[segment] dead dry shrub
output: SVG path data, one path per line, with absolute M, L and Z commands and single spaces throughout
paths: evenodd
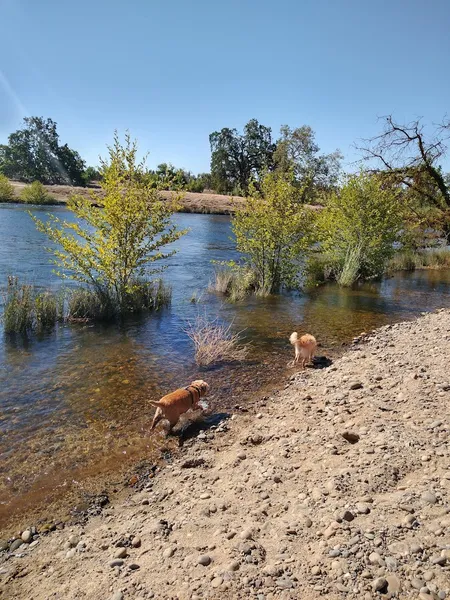
M 217 319 L 211 320 L 204 316 L 198 316 L 193 323 L 189 322 L 188 325 L 184 330 L 193 343 L 195 350 L 195 358 L 197 365 L 205 367 L 213 365 L 222 362 L 229 362 L 242 361 L 246 359 L 250 348 L 249 344 L 243 344 L 241 340 L 242 332 L 234 333 L 231 331 L 233 323 L 227 324 L 221 324 Z

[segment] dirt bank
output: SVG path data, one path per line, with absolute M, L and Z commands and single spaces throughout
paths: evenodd
M 327 369 L 311 369 L 293 376 L 286 388 L 269 398 L 256 401 L 251 411 L 233 417 L 187 443 L 180 457 L 165 469 L 161 476 L 143 478 L 141 490 L 103 510 L 84 525 L 39 534 L 30 529 L 20 532 L 26 544 L 18 540 L 0 554 L 0 597 L 37 600 L 60 599 L 237 599 L 338 599 L 413 598 L 428 600 L 447 598 L 450 593 L 450 445 L 450 377 L 447 364 L 450 353 L 450 311 L 442 311 L 411 322 L 384 327 L 363 342 L 359 342 Z
M 179 203 L 181 208 L 179 212 L 198 213 L 221 214 L 230 214 L 235 211 L 235 207 L 243 203 L 243 198 L 216 194 L 184 192 Z M 75 187 L 60 185 L 52 185 L 50 186 L 44 186 L 49 193 L 54 199 L 56 204 L 65 204 L 71 195 L 78 194 L 90 198 L 90 191 L 102 195 L 101 189 L 98 187 L 87 188 L 83 187 Z M 11 181 L 18 201 L 20 200 L 20 194 L 26 184 L 19 182 Z M 172 199 L 174 193 L 166 191 L 160 191 L 161 196 L 168 201 Z

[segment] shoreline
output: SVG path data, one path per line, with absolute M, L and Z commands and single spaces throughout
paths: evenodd
M 243 203 L 244 198 L 210 193 L 176 192 L 162 190 L 158 192 L 164 200 L 170 201 L 180 193 L 183 197 L 178 201 L 180 205 L 180 209 L 176 212 L 184 213 L 205 214 L 232 215 L 235 211 L 235 207 Z M 44 185 L 44 187 L 49 194 L 53 198 L 54 202 L 43 204 L 39 206 L 62 206 L 66 205 L 70 195 L 77 194 L 86 198 L 90 198 L 90 191 L 101 195 L 101 188 L 97 186 L 79 187 L 75 186 L 55 185 Z M 23 188 L 29 185 L 24 183 L 15 181 L 10 181 L 14 188 L 16 196 L 12 201 L 0 203 L 2 204 L 28 204 L 20 199 L 20 194 Z
M 28 541 L 11 552 L 0 552 L 0 596 L 46 600 L 56 584 L 66 600 L 76 599 L 81 588 L 87 598 L 103 597 L 106 588 L 114 599 L 177 597 L 183 599 L 256 597 L 311 600 L 319 597 L 376 599 L 393 594 L 400 598 L 443 598 L 450 588 L 450 509 L 447 498 L 450 491 L 450 410 L 448 406 L 450 384 L 445 378 L 446 357 L 450 349 L 450 310 L 442 310 L 408 321 L 385 326 L 359 339 L 326 369 L 311 369 L 293 374 L 282 389 L 245 405 L 246 410 L 189 440 L 157 478 L 151 472 L 140 480 L 139 489 L 124 493 L 84 523 L 47 533 L 21 532 Z

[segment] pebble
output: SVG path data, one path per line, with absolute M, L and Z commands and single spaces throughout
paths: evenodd
M 22 539 L 16 539 L 11 543 L 10 550 L 12 552 L 13 552 L 19 548 L 23 543 Z
M 431 564 L 436 565 L 444 566 L 446 564 L 447 560 L 445 556 L 437 555 L 435 555 L 430 558 L 430 560 Z
M 139 548 L 141 545 L 141 538 L 136 536 L 136 537 L 133 538 L 131 543 L 132 547 L 137 548 Z
M 401 588 L 401 586 L 399 578 L 395 575 L 389 575 L 385 577 L 388 585 L 388 592 L 391 594 L 396 594 L 400 592 Z
M 372 552 L 369 556 L 369 561 L 371 564 L 376 565 L 382 566 L 384 563 L 383 559 L 381 558 L 380 554 L 376 553 L 377 552 Z
M 241 532 L 239 537 L 243 540 L 248 540 L 252 538 L 253 534 L 253 530 L 252 528 L 248 528 Z
M 21 534 L 21 538 L 23 542 L 28 544 L 29 543 L 32 541 L 33 536 L 30 530 L 26 530 Z
M 229 571 L 234 572 L 238 570 L 239 570 L 240 564 L 238 561 L 232 561 L 228 566 L 226 570 Z
M 349 389 L 352 390 L 356 390 L 364 388 L 362 383 L 358 381 L 359 382 L 354 382 L 350 384 Z
M 421 580 L 417 578 L 412 578 L 410 583 L 413 588 L 419 590 L 423 587 L 424 587 L 424 581 Z
M 197 563 L 204 566 L 208 566 L 211 562 L 211 557 L 208 555 L 202 555 L 198 557 Z
M 71 535 L 68 540 L 69 543 L 71 547 L 76 547 L 80 540 L 79 539 L 76 535 Z
M 211 497 L 210 493 L 206 492 L 205 492 L 201 494 L 200 495 L 200 499 L 204 500 L 205 499 L 210 499 Z
M 140 569 L 140 565 L 136 563 L 132 563 L 128 565 L 129 570 L 133 571 L 136 570 Z
M 357 505 L 355 506 L 356 510 L 359 514 L 369 514 L 370 512 L 370 506 L 366 503 L 360 502 L 355 504 Z
M 219 576 L 220 577 L 216 577 L 211 581 L 211 585 L 213 588 L 217 588 L 221 586 L 223 582 L 223 578 Z
M 387 580 L 383 577 L 378 577 L 372 584 L 372 589 L 375 591 L 382 591 L 386 589 L 388 584 Z
M 111 598 L 111 600 L 123 600 L 124 598 L 124 596 L 122 592 L 120 591 L 116 591 Z
M 176 551 L 176 546 L 170 546 L 164 550 L 163 555 L 164 558 L 171 558 L 174 554 Z
M 422 500 L 423 500 L 427 503 L 432 505 L 436 504 L 437 500 L 436 496 L 430 491 L 425 491 L 421 496 Z
M 109 565 L 111 568 L 118 567 L 122 566 L 124 564 L 124 560 L 120 559 L 115 559 L 111 561 L 110 560 Z
M 311 572 L 312 575 L 316 576 L 321 574 L 321 567 L 317 565 L 316 565 L 312 567 Z
M 276 584 L 278 588 L 285 589 L 290 589 L 294 587 L 294 584 L 292 580 L 288 577 L 284 576 L 284 577 L 279 578 L 276 580 Z
M 74 557 L 76 553 L 76 549 L 75 548 L 71 548 L 73 549 L 68 550 L 66 554 L 66 558 L 70 558 L 69 559 Z
M 114 554 L 114 558 L 121 559 L 121 558 L 125 558 L 127 555 L 127 549 L 122 547 L 117 549 Z
M 9 548 L 9 544 L 7 540 L 0 539 L 0 552 L 7 550 Z

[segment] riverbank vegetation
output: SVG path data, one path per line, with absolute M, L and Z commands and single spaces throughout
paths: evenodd
M 93 200 L 101 201 L 102 209 L 97 208 L 86 198 L 74 196 L 67 207 L 77 219 L 73 222 L 63 221 L 51 214 L 46 222 L 32 216 L 38 230 L 44 233 L 53 244 L 51 251 L 60 276 L 77 282 L 82 287 L 69 293 L 65 299 L 66 312 L 63 317 L 71 321 L 88 320 L 112 320 L 133 313 L 154 310 L 169 303 L 171 292 L 156 276 L 166 268 L 160 261 L 174 254 L 175 250 L 164 251 L 165 247 L 178 239 L 186 232 L 180 231 L 170 222 L 174 207 L 160 200 L 157 191 L 141 180 L 144 162 L 137 163 L 137 145 L 127 134 L 123 146 L 116 134 L 108 159 L 102 162 L 102 197 Z M 52 297 L 49 293 L 38 295 L 31 286 L 20 286 L 16 284 L 8 286 L 4 312 L 5 332 L 34 330 L 45 324 L 49 325 L 62 318 L 61 310 L 52 319 L 50 308 Z M 41 184 L 29 188 L 40 189 Z M 40 315 L 44 312 L 48 313 L 48 318 Z
M 441 160 L 447 148 L 446 142 L 450 124 L 446 121 L 430 136 L 419 121 L 403 126 L 387 116 L 382 134 L 365 142 L 361 150 L 365 170 L 348 175 L 341 173 L 341 153 L 321 154 L 310 127 L 282 127 L 280 139 L 273 141 L 271 130 L 252 118 L 241 133 L 234 129 L 225 128 L 211 134 L 211 174 L 201 175 L 203 184 L 226 193 L 236 191 L 247 194 L 233 205 L 232 229 L 241 260 L 220 263 L 210 288 L 233 301 L 241 300 L 250 294 L 265 295 L 334 281 L 343 286 L 378 277 L 397 269 L 448 267 L 448 250 L 436 248 L 450 239 L 450 176 L 442 171 Z M 160 190 L 195 188 L 198 179 L 165 163 L 152 172 L 136 160 L 137 146 L 128 135 L 123 146 L 116 135 L 107 161 L 102 161 L 99 170 L 90 169 L 90 176 L 100 179 L 100 191 L 90 190 L 89 195 L 73 195 L 67 206 L 76 219 L 70 223 L 54 217 L 44 222 L 34 217 L 36 225 L 54 244 L 53 255 L 61 276 L 77 281 L 83 287 L 68 300 L 68 315 L 74 320 L 114 319 L 139 310 L 151 310 L 167 303 L 169 294 L 160 284 L 157 290 L 153 282 L 162 269 L 160 261 L 174 253 L 164 249 L 184 234 L 170 223 L 177 201 L 162 200 Z M 73 156 L 59 146 L 55 122 L 32 118 L 25 120 L 28 133 L 18 132 L 10 136 L 10 149 L 0 148 L 0 169 L 9 174 L 14 156 L 27 157 L 28 165 L 24 179 L 37 176 L 35 161 L 51 148 L 45 178 L 48 182 L 57 179 L 54 171 L 56 158 Z M 42 185 L 36 180 L 22 192 L 25 200 L 36 203 L 50 201 Z M 11 187 L 4 175 L 0 180 L 0 197 L 11 198 Z

